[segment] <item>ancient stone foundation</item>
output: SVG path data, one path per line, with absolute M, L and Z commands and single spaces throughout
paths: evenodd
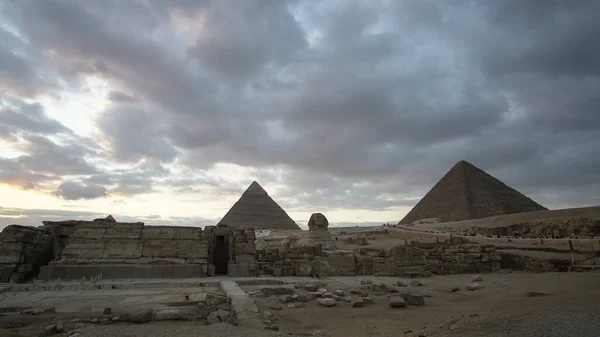
M 141 222 L 129 223 L 119 223 L 110 216 L 104 219 L 97 219 L 93 221 L 71 221 L 45 222 L 43 227 L 27 227 L 14 225 L 6 227 L 0 236 L 0 282 L 21 282 L 36 277 L 43 280 L 56 279 L 107 278 L 185 278 L 215 275 L 219 271 L 230 276 L 253 276 L 257 274 L 255 255 L 256 251 L 254 228 L 230 228 L 224 225 L 204 227 L 146 226 Z M 219 239 L 223 242 L 219 249 L 216 244 Z M 215 257 L 216 253 L 221 254 L 221 260 Z
M 500 269 L 501 258 L 492 245 L 439 243 L 415 243 L 411 245 L 401 245 L 387 249 L 370 249 L 362 248 L 355 251 L 324 251 L 318 246 L 295 247 L 284 250 L 270 248 L 257 252 L 258 258 L 259 273 L 264 275 L 287 276 L 342 276 L 365 275 L 414 277 L 435 274 L 451 274 L 484 272 Z

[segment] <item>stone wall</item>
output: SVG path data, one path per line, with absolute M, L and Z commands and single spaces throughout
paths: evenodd
M 37 275 L 41 266 L 47 264 L 53 257 L 53 234 L 51 230 L 47 228 L 39 228 L 14 225 L 10 225 L 3 230 L 0 234 L 0 282 L 8 282 L 15 283 L 22 282 L 31 277 Z
M 54 263 L 59 264 L 79 265 L 86 264 L 197 264 L 206 266 L 208 257 L 208 246 L 202 232 L 202 228 L 191 227 L 145 226 L 141 223 L 116 223 L 107 223 L 80 224 L 69 237 L 63 250 Z
M 402 245 L 387 249 L 377 249 L 363 248 L 353 251 L 322 251 L 319 246 L 298 247 L 283 251 L 272 249 L 258 251 L 258 260 L 259 274 L 264 275 L 287 276 L 341 276 L 364 275 L 393 276 L 424 276 L 434 274 L 472 273 L 489 271 L 500 269 L 500 256 L 492 245 L 436 243 L 416 243 L 411 245 Z

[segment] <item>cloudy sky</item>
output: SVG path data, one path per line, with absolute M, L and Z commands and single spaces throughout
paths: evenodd
M 41 219 L 87 219 L 111 213 L 121 220 L 139 219 L 151 223 L 199 225 L 215 224 L 253 180 L 257 180 L 292 217 L 303 225 L 313 211 L 324 212 L 332 223 L 397 222 L 459 159 L 467 160 L 549 208 L 600 205 L 600 51 L 600 0 L 517 0 L 477 1 L 380 0 L 350 1 L 269 0 L 177 1 L 130 0 L 74 1 L 0 0 L 0 228 L 9 223 L 40 224 Z

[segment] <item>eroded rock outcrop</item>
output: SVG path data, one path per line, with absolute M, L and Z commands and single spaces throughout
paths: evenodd
M 19 283 L 37 275 L 41 266 L 47 264 L 53 257 L 53 233 L 51 229 L 40 227 L 40 228 L 15 225 L 10 225 L 3 230 L 0 234 L 0 282 L 4 282 Z

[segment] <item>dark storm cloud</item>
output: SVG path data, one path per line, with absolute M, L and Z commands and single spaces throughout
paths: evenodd
M 104 131 L 104 135 L 110 144 L 114 157 L 120 161 L 131 162 L 137 162 L 145 157 L 153 158 L 157 158 L 164 161 L 171 161 L 176 157 L 178 152 L 170 140 L 162 133 L 164 126 L 158 121 L 154 120 L 144 107 L 139 105 L 115 105 L 112 110 L 109 110 L 102 115 L 98 122 L 99 127 Z
M 268 1 L 140 2 L 11 2 L 5 7 L 11 22 L 37 49 L 54 51 L 68 64 L 87 66 L 111 83 L 139 101 L 118 100 L 97 120 L 114 160 L 132 163 L 147 159 L 165 163 L 175 162 L 196 169 L 207 169 L 220 162 L 251 166 L 267 171 L 277 165 L 285 168 L 283 185 L 306 194 L 289 200 L 290 205 L 322 204 L 332 208 L 349 206 L 353 208 L 386 209 L 413 203 L 459 160 L 466 159 L 543 204 L 562 205 L 586 204 L 592 197 L 584 186 L 598 184 L 597 136 L 600 125 L 600 49 L 597 1 L 509 1 L 479 2 L 466 0 L 454 2 L 427 1 L 353 2 Z M 160 180 L 175 187 L 183 180 L 167 179 L 160 172 L 136 182 L 132 177 L 132 186 L 149 186 Z M 195 36 L 176 30 L 183 26 L 195 32 Z M 578 187 L 587 193 L 572 199 Z M 559 198 L 558 190 L 570 191 Z
M 64 199 L 69 200 L 94 199 L 107 196 L 107 191 L 105 187 L 96 185 L 90 185 L 77 181 L 65 181 L 59 185 L 57 190 L 55 191 L 55 195 Z
M 289 2 L 285 1 L 248 1 L 242 2 L 226 1 L 212 6 L 203 24 L 203 32 L 194 46 L 188 49 L 188 54 L 199 59 L 204 67 L 218 72 L 228 77 L 239 78 L 245 78 L 255 75 L 268 65 L 279 65 L 288 61 L 292 55 L 305 46 L 305 39 L 302 31 L 296 23 L 287 6 Z
M 136 102 L 139 100 L 138 99 L 132 96 L 122 92 L 113 90 L 109 93 L 108 98 L 110 100 L 114 102 L 127 103 L 131 103 Z
M 71 133 L 71 131 L 56 120 L 50 118 L 45 114 L 42 106 L 38 103 L 29 103 L 16 99 L 6 98 L 0 102 L 0 138 L 12 138 L 23 133 L 31 133 L 48 135 L 58 133 Z

